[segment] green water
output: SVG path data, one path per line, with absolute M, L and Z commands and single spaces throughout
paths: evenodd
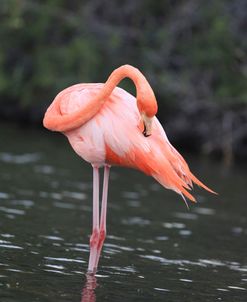
M 86 276 L 87 265 L 89 253 L 88 242 L 91 230 L 92 198 L 92 168 L 75 155 L 64 137 L 58 134 L 1 124 L 0 133 L 0 302 L 45 301 L 174 301 L 247 301 L 247 220 L 246 202 L 247 168 L 244 164 L 227 169 L 219 162 L 186 156 L 194 173 L 220 194 L 216 197 L 196 188 L 195 193 L 198 203 L 188 210 L 178 195 L 162 188 L 150 178 L 136 171 L 117 168 L 111 170 L 107 228 L 108 233 L 101 258 L 98 272 L 95 278 Z

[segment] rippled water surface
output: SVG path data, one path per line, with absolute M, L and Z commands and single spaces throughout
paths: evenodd
M 19 301 L 146 301 L 247 301 L 247 218 L 246 203 L 247 167 L 242 165 L 226 170 L 221 163 L 186 156 L 193 170 L 210 186 L 219 192 L 220 196 L 213 196 L 196 188 L 195 193 L 198 203 L 188 210 L 179 196 L 162 188 L 150 178 L 132 170 L 113 168 L 111 173 L 108 212 L 108 233 L 96 277 L 85 275 L 89 253 L 88 242 L 91 230 L 92 198 L 92 175 L 91 167 L 78 158 L 71 150 L 65 138 L 58 134 L 35 130 L 22 129 L 3 124 L 0 131 L 0 301 L 6 302 Z

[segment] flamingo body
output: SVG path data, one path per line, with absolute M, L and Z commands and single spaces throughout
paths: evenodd
M 176 149 L 171 145 L 158 119 L 154 116 L 157 111 L 157 103 L 152 90 L 144 76 L 136 69 L 131 66 L 125 65 L 114 71 L 105 84 L 98 83 L 73 85 L 59 93 L 47 111 L 44 120 L 44 126 L 51 130 L 61 131 L 66 135 L 72 147 L 77 154 L 94 167 L 94 198 L 93 229 L 91 240 L 91 248 L 89 266 L 90 271 L 97 268 L 100 251 L 105 237 L 106 226 L 106 206 L 109 171 L 109 167 L 113 165 L 135 168 L 153 177 L 162 185 L 195 202 L 194 197 L 189 193 L 194 183 L 213 193 L 213 191 L 207 187 L 192 174 L 186 162 Z M 105 166 L 105 174 L 102 204 L 103 212 L 99 223 L 98 194 L 99 178 L 97 168 Z M 115 85 L 126 76 L 132 78 L 137 88 L 137 98 Z M 148 135 L 144 135 L 147 127 Z
M 192 174 L 183 158 L 170 143 L 163 128 L 157 118 L 154 116 L 152 135 L 147 138 L 143 136 L 141 129 L 141 119 L 136 102 L 136 98 L 121 88 L 116 87 L 107 99 L 96 116 L 85 124 L 77 128 L 64 133 L 67 137 L 72 147 L 76 153 L 86 161 L 97 166 L 104 166 L 105 164 L 123 166 L 137 169 L 153 177 L 166 188 L 171 189 L 180 194 L 183 194 L 194 202 L 194 198 L 190 193 L 185 190 L 192 186 L 192 181 L 203 186 Z M 77 111 L 88 105 L 89 100 L 98 94 L 102 88 L 104 84 L 98 83 L 94 84 L 80 84 L 74 85 L 62 91 L 58 96 L 59 100 L 61 97 L 60 105 L 61 115 L 67 115 Z

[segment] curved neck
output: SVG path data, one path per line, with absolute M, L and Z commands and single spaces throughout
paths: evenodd
M 104 98 L 109 96 L 112 92 L 115 87 L 125 78 L 129 78 L 133 81 L 136 88 L 136 93 L 137 105 L 140 113 L 144 112 L 147 116 L 152 117 L 157 113 L 157 104 L 155 96 L 153 91 L 147 80 L 141 72 L 136 68 L 130 65 L 124 65 L 114 70 L 106 82 L 99 95 L 100 98 Z
M 124 65 L 114 70 L 106 82 L 97 96 L 92 98 L 87 107 L 77 111 L 70 114 L 62 115 L 60 109 L 60 104 L 62 97 L 62 93 L 57 96 L 51 105 L 48 109 L 45 115 L 43 123 L 45 127 L 51 130 L 55 131 L 59 131 L 63 132 L 72 130 L 81 126 L 91 119 L 100 109 L 105 101 L 111 94 L 114 89 L 119 83 L 123 79 L 127 77 L 131 79 L 134 83 L 136 88 L 136 94 L 137 104 L 139 111 L 149 117 L 153 117 L 157 111 L 157 103 L 152 89 L 148 82 L 142 73 L 136 68 L 132 66 L 128 65 Z

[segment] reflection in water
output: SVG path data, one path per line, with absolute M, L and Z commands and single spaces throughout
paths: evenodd
M 82 297 L 81 302 L 94 302 L 96 301 L 96 297 L 95 290 L 98 285 L 97 283 L 97 279 L 95 275 L 96 274 L 92 274 L 88 273 L 86 275 L 86 282 L 82 291 Z

